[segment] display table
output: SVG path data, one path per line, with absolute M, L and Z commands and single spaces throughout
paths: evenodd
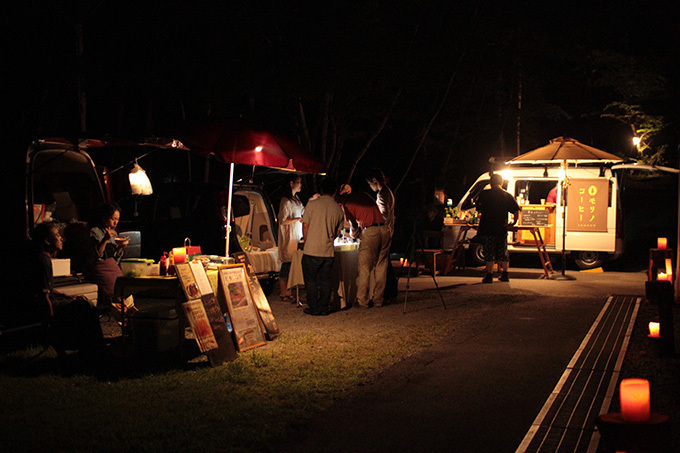
M 544 225 L 516 225 L 508 229 L 508 231 L 515 231 L 521 234 L 527 233 L 532 235 L 534 239 L 534 244 L 542 264 L 545 278 L 550 278 L 554 271 L 545 247 L 545 244 L 540 230 L 547 227 Z M 461 225 L 452 247 L 453 252 L 450 254 L 446 264 L 445 271 L 447 274 L 452 270 L 453 264 L 453 258 L 458 248 L 462 246 L 470 229 L 478 230 L 478 225 L 467 225 Z M 546 226 L 551 228 L 551 225 Z
M 336 246 L 334 252 L 334 260 L 331 275 L 331 279 L 333 296 L 331 302 L 331 307 L 334 308 L 344 309 L 352 306 L 356 298 L 357 292 L 356 279 L 358 275 L 358 244 L 346 244 L 344 245 Z M 288 289 L 296 288 L 296 298 L 299 305 L 299 286 L 304 284 L 304 279 L 301 262 L 302 262 L 303 250 L 297 250 L 294 254 L 288 279 Z
M 252 265 L 257 275 L 268 273 L 277 273 L 280 269 L 280 264 L 278 261 L 278 247 L 273 247 L 263 251 L 259 251 L 245 252 L 251 265 Z

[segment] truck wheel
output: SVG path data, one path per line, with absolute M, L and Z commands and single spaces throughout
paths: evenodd
M 604 262 L 604 256 L 601 252 L 587 251 L 580 251 L 578 252 L 571 252 L 576 254 L 574 260 L 576 264 L 579 268 L 584 270 L 596 268 L 601 267 Z
M 478 243 L 469 243 L 469 251 L 471 262 L 474 266 L 480 266 L 485 265 L 486 262 L 484 254 L 482 245 Z

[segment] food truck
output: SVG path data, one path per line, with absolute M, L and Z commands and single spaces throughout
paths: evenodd
M 503 187 L 515 197 L 521 209 L 518 224 L 538 226 L 548 254 L 560 254 L 564 251 L 582 270 L 599 267 L 608 260 L 618 258 L 624 251 L 624 238 L 622 198 L 624 172 L 667 174 L 678 173 L 677 169 L 633 163 L 618 163 L 613 165 L 566 163 L 547 165 L 512 165 L 495 171 L 503 176 Z M 489 185 L 489 173 L 483 173 L 472 185 L 456 205 L 451 207 L 460 219 L 476 217 L 475 201 L 480 192 Z M 536 241 L 529 231 L 508 232 L 508 250 L 512 253 L 536 253 Z M 479 265 L 484 263 L 483 249 L 475 236 L 475 230 L 470 230 L 467 234 L 468 241 L 464 244 L 473 263 Z M 443 228 L 444 248 L 451 248 L 461 226 L 449 224 Z M 556 193 L 554 201 L 548 196 L 554 188 Z
M 529 165 L 497 170 L 503 177 L 503 188 L 516 197 L 521 209 L 518 224 L 539 226 L 547 253 L 560 253 L 564 250 L 582 270 L 601 266 L 605 260 L 615 258 L 622 254 L 624 245 L 621 227 L 620 201 L 618 181 L 611 167 L 591 166 L 543 166 Z M 461 217 L 474 216 L 476 198 L 489 184 L 489 173 L 485 173 L 476 180 L 456 206 Z M 508 250 L 513 253 L 536 253 L 536 241 L 529 231 L 508 232 Z M 482 264 L 484 260 L 483 250 L 472 231 L 468 234 L 470 255 L 475 264 Z M 444 237 L 450 239 L 456 232 L 456 225 L 445 225 Z M 557 193 L 554 200 L 548 197 L 552 189 Z

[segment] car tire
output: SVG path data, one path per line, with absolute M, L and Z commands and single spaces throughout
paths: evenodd
M 571 252 L 571 254 L 574 258 L 574 261 L 579 268 L 583 270 L 593 269 L 602 266 L 605 261 L 605 257 L 602 252 L 588 251 L 579 251 L 577 252 Z
M 470 243 L 468 251 L 469 251 L 470 261 L 474 266 L 480 266 L 485 265 L 486 262 L 482 245 L 479 243 Z

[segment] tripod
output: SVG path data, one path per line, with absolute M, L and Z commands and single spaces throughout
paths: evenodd
M 406 305 L 410 288 L 411 266 L 413 262 L 416 262 L 416 271 L 418 265 L 416 259 L 415 261 L 416 247 L 416 242 L 419 246 L 417 249 L 421 254 L 422 258 L 427 259 L 427 256 L 424 250 L 423 244 L 414 222 L 413 230 L 407 245 L 406 252 L 406 260 L 401 263 L 400 276 L 402 276 L 404 264 L 408 263 L 406 289 L 403 312 L 406 313 Z M 434 269 L 432 273 L 432 278 L 440 299 L 444 308 L 447 309 L 435 277 Z

